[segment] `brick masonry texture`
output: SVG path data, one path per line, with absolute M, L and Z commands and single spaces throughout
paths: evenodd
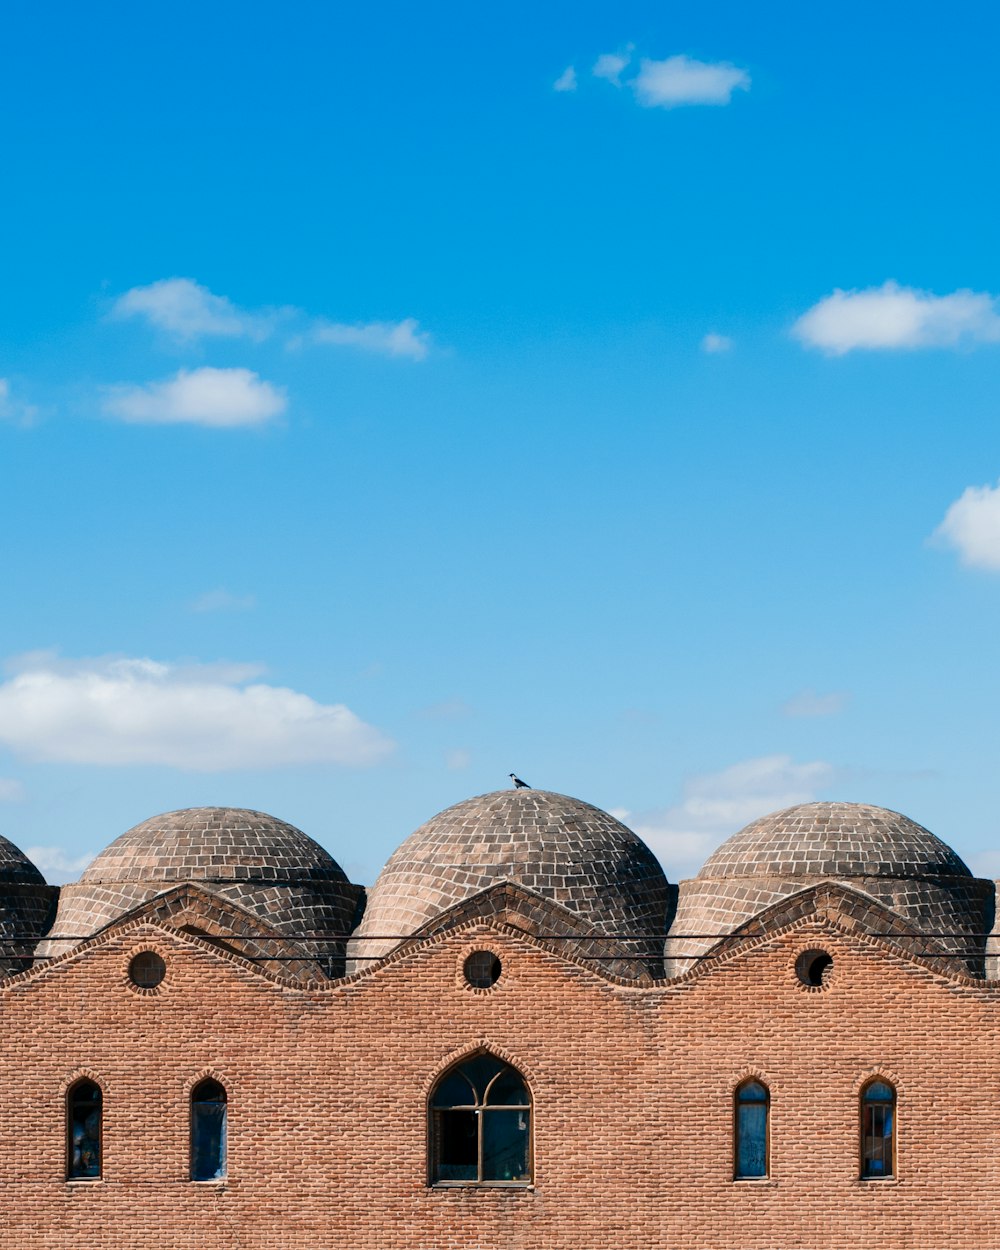
M 282 879 L 258 877 L 247 888 L 278 891 L 266 916 L 223 894 L 241 878 L 154 873 L 180 861 L 168 845 L 152 851 L 133 880 L 125 862 L 77 886 L 112 891 L 119 913 L 83 943 L 0 982 L 0 1081 L 6 1093 L 1 1250 L 488 1250 L 855 1250 L 998 1250 L 1000 1209 L 995 1193 L 1000 1047 L 1000 984 L 940 953 L 927 933 L 955 881 L 991 888 L 959 870 L 935 872 L 902 845 L 868 858 L 860 810 L 853 828 L 859 872 L 832 880 L 782 850 L 741 871 L 684 882 L 681 893 L 703 881 L 743 891 L 741 929 L 671 980 L 620 959 L 596 962 L 597 943 L 614 943 L 614 923 L 636 924 L 625 900 L 670 899 L 663 875 L 650 877 L 627 829 L 583 803 L 534 792 L 491 805 L 492 795 L 469 802 L 474 818 L 445 823 L 439 885 L 430 849 L 406 887 L 440 894 L 437 912 L 412 915 L 411 937 L 357 974 L 330 980 L 307 946 L 281 941 L 280 890 L 306 888 L 308 859 Z M 531 1089 L 535 1171 L 530 1187 L 438 1187 L 428 1184 L 427 1101 L 438 1078 L 460 1059 L 484 1048 L 518 1067 Z M 228 1173 L 224 1183 L 188 1181 L 190 1090 L 209 1075 L 228 1091 Z M 65 1092 L 81 1076 L 100 1083 L 104 1102 L 103 1176 L 97 1181 L 66 1181 Z M 895 1178 L 859 1180 L 859 1095 L 872 1078 L 892 1082 L 898 1093 Z M 770 1176 L 765 1180 L 733 1180 L 733 1095 L 750 1076 L 770 1090 Z M 486 949 L 499 957 L 503 971 L 492 989 L 470 987 L 461 970 L 469 953 Z M 162 955 L 167 975 L 156 989 L 137 989 L 127 977 L 131 958 L 149 949 Z M 822 986 L 804 985 L 796 970 L 800 955 L 817 949 L 833 957 Z M 693 904 L 732 920 L 732 899 L 714 903 L 707 887 Z M 464 837 L 477 855 L 466 881 L 452 839 Z M 177 814 L 181 824 L 226 827 L 226 818 Z M 16 879 L 2 885 L 17 908 L 17 891 L 50 887 Z M 256 964 L 239 956 L 248 942 L 261 956 Z M 292 964 L 274 957 L 286 946 L 297 951 Z M 602 879 L 612 905 L 600 914 Z M 503 846 L 508 820 L 516 855 Z M 238 867 L 238 837 L 226 863 Z M 637 912 L 654 931 L 653 911 Z

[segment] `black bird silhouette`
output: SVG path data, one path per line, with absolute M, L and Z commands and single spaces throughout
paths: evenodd
M 514 774 L 509 774 L 515 788 L 531 788 L 528 784 Z

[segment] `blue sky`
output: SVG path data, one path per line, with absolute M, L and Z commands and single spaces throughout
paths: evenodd
M 10 6 L 0 53 L 0 133 L 5 189 L 0 205 L 0 528 L 5 611 L 0 618 L 0 829 L 61 880 L 126 827 L 158 811 L 203 803 L 261 807 L 304 827 L 363 881 L 422 820 L 460 798 L 504 785 L 508 772 L 627 814 L 678 879 L 751 817 L 795 801 L 834 796 L 894 806 L 926 824 L 987 873 L 1000 872 L 997 804 L 1000 566 L 1000 275 L 994 6 L 653 4 L 118 4 Z

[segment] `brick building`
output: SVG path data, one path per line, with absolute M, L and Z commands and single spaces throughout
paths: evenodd
M 10 842 L 0 844 L 0 935 L 6 975 L 0 982 L 0 1080 L 7 1096 L 0 1247 L 37 1250 L 472 1250 L 829 1250 L 872 1244 L 882 1250 L 998 1250 L 1000 1207 L 994 1188 L 1000 1131 L 1000 982 L 995 980 L 994 883 L 976 879 L 944 842 L 902 815 L 860 804 L 804 804 L 753 823 L 718 849 L 695 880 L 671 886 L 648 848 L 617 820 L 581 801 L 535 790 L 509 790 L 462 802 L 423 825 L 393 855 L 366 899 L 325 850 L 289 824 L 254 811 L 198 808 L 154 818 L 121 835 L 74 884 L 55 889 Z

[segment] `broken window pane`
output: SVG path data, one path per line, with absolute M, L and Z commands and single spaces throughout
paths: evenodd
M 861 1174 L 863 1178 L 872 1179 L 894 1176 L 893 1142 L 895 1091 L 887 1082 L 875 1081 L 866 1087 L 862 1095 L 861 1120 Z
M 101 1174 L 101 1132 L 102 1098 L 100 1087 L 93 1081 L 81 1080 L 70 1089 L 67 1100 L 68 1122 L 68 1159 L 67 1174 L 69 1179 L 99 1179 Z
M 437 1112 L 438 1180 L 471 1181 L 478 1180 L 478 1113 L 472 1109 Z
M 227 1119 L 227 1096 L 224 1087 L 216 1080 L 206 1079 L 198 1084 L 192 1092 L 191 1101 L 191 1179 L 197 1181 L 210 1181 L 224 1178 L 226 1173 Z

